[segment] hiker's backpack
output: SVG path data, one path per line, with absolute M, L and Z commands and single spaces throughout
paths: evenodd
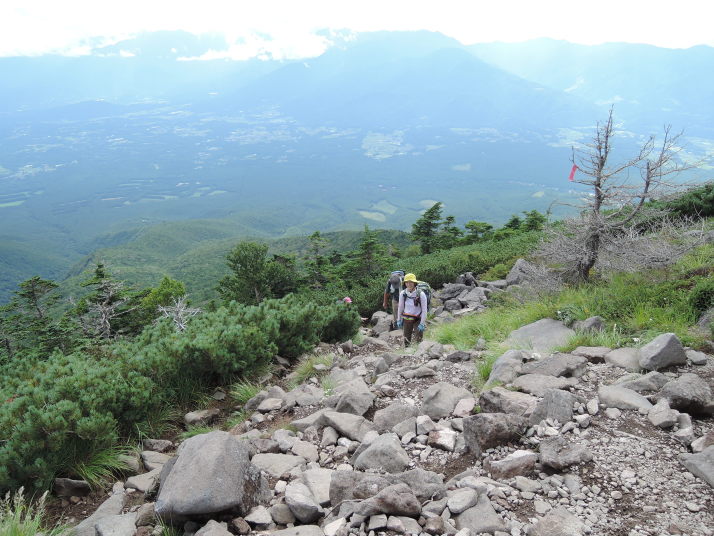
M 391 272 L 388 282 L 390 286 L 390 293 L 394 296 L 398 294 L 401 290 L 403 285 L 403 279 L 405 275 L 405 272 L 401 270 L 396 270 Z
M 427 301 L 426 306 L 426 311 L 429 312 L 430 308 L 432 290 L 430 286 L 427 282 L 422 281 L 418 281 L 416 287 L 417 295 L 414 299 L 415 306 L 421 306 L 420 299 L 420 293 L 424 292 Z M 407 292 L 406 288 L 403 292 L 405 300 L 407 296 Z

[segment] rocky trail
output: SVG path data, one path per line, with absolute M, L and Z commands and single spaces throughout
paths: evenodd
M 337 355 L 331 367 L 321 367 L 304 383 L 289 391 L 277 385 L 268 386 L 245 405 L 252 418 L 228 432 L 216 431 L 187 439 L 177 446 L 166 440 L 147 440 L 134 466 L 138 474 L 118 483 L 100 507 L 74 529 L 77 536 L 143 536 L 162 533 L 157 515 L 184 535 L 273 534 L 281 536 L 329 536 L 401 534 L 517 535 L 714 535 L 714 357 L 683 348 L 674 334 L 662 335 L 643 347 L 618 349 L 581 347 L 568 354 L 547 352 L 574 332 L 557 321 L 545 319 L 511 333 L 510 342 L 528 350 L 509 350 L 496 360 L 485 388 L 477 393 L 472 385 L 479 350 L 460 351 L 427 339 L 410 352 L 401 348 L 401 334 L 389 331 L 383 312 L 375 314 L 360 346 L 348 343 L 328 349 Z M 505 286 L 499 282 L 472 288 L 447 286 L 445 294 L 455 294 L 447 312 L 438 311 L 438 319 L 478 311 L 490 292 Z M 186 417 L 196 424 L 216 417 L 215 412 L 196 412 Z M 71 481 L 58 493 L 69 497 L 83 492 Z M 596 318 L 587 327 L 597 329 Z

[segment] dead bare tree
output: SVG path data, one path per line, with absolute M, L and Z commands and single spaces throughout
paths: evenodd
M 177 299 L 173 298 L 174 306 L 159 306 L 158 309 L 163 315 L 165 317 L 171 318 L 175 326 L 178 331 L 184 331 L 190 318 L 202 312 L 200 308 L 189 308 L 187 302 L 187 297 L 184 295 Z
M 649 137 L 634 156 L 622 162 L 612 164 L 611 157 L 615 128 L 612 107 L 606 122 L 597 124 L 593 140 L 582 149 L 573 149 L 571 161 L 579 172 L 574 182 L 587 186 L 588 194 L 579 205 L 570 205 L 579 208 L 580 217 L 566 220 L 564 225 L 550 229 L 550 235 L 540 249 L 540 255 L 564 266 L 567 277 L 585 282 L 605 249 L 615 251 L 614 244 L 631 235 L 631 230 L 648 200 L 682 186 L 673 181 L 680 172 L 697 166 L 680 162 L 677 158 L 681 134 L 672 134 L 671 127 L 665 126 L 663 138 L 659 143 L 653 135 Z

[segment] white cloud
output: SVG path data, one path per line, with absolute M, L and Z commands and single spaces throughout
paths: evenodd
M 714 35 L 710 28 L 714 5 L 700 0 L 680 0 L 673 6 L 669 0 L 600 0 L 596 1 L 550 0 L 500 0 L 443 0 L 438 3 L 431 0 L 262 0 L 256 3 L 245 0 L 204 0 L 198 3 L 193 0 L 125 0 L 118 2 L 103 0 L 4 0 L 0 5 L 0 55 L 35 54 L 89 47 L 97 38 L 114 41 L 142 31 L 171 30 L 181 29 L 195 33 L 222 32 L 229 42 L 238 45 L 252 36 L 262 36 L 274 44 L 262 44 L 256 48 L 250 42 L 234 48 L 232 54 L 240 57 L 255 49 L 282 57 L 318 54 L 326 42 L 317 33 L 321 28 L 348 29 L 359 32 L 382 30 L 425 30 L 439 31 L 467 43 L 495 41 L 521 41 L 542 36 L 589 44 L 615 41 L 648 43 L 669 47 L 684 47 L 700 44 L 714 45 Z

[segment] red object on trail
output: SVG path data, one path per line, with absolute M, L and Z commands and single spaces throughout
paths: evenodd
M 578 168 L 577 169 L 577 165 L 573 165 L 570 172 L 568 180 L 572 182 L 574 179 L 575 173 Z

